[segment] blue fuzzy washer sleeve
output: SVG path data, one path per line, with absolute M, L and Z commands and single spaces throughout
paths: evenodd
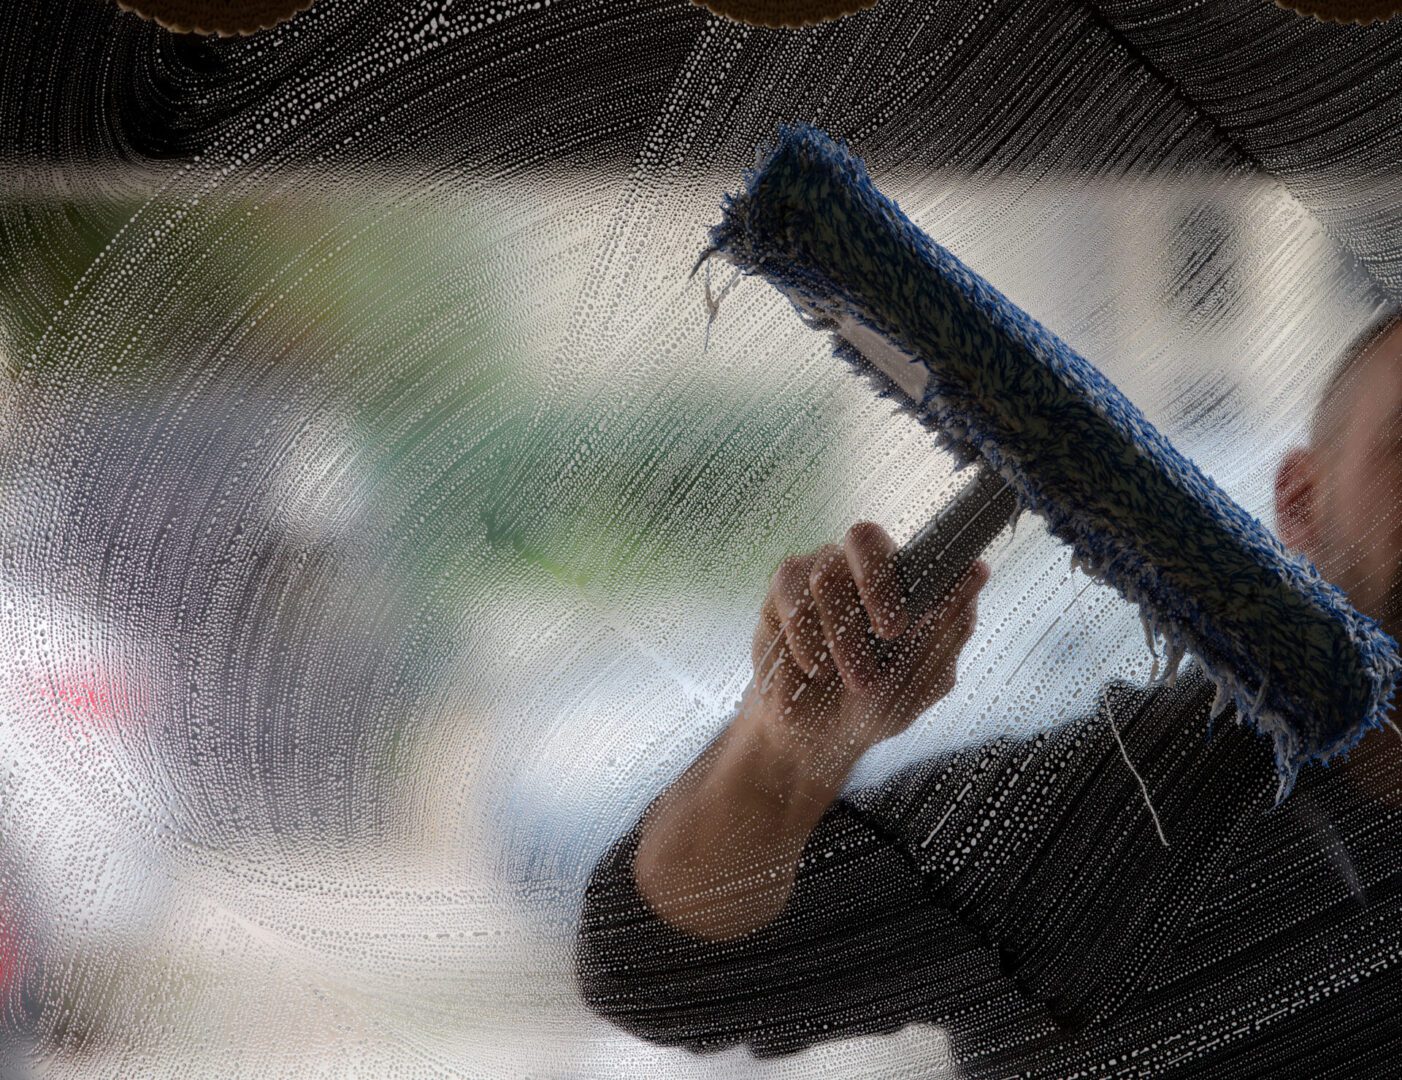
M 1293 554 L 1172 445 L 1096 368 L 912 223 L 893 200 L 878 192 L 859 157 L 815 127 L 783 126 L 774 147 L 761 155 L 740 192 L 727 197 L 703 259 L 715 253 L 778 287 L 811 325 L 834 331 L 838 353 L 876 380 L 879 389 L 905 404 L 920 421 L 1010 481 L 1023 507 L 1040 515 L 1082 566 L 1140 607 L 1150 639 L 1162 635 L 1174 670 L 1185 652 L 1194 653 L 1218 687 L 1217 712 L 1228 702 L 1273 743 L 1282 799 L 1305 762 L 1327 762 L 1387 719 L 1399 669 L 1396 643 L 1307 561 Z

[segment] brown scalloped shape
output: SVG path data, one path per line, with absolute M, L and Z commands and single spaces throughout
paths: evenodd
M 311 6 L 314 0 L 116 0 L 118 7 L 153 21 L 173 32 L 226 36 L 247 35 L 279 24 Z
M 1318 20 L 1339 23 L 1367 24 L 1388 19 L 1402 11 L 1402 0 L 1275 0 L 1277 5 L 1300 15 L 1310 16 Z
M 696 4 L 719 16 L 754 26 L 794 29 L 832 21 L 874 6 L 877 0 L 691 0 Z

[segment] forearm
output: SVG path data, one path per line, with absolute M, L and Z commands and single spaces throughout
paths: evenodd
M 782 911 L 793 889 L 796 865 L 812 830 L 839 793 L 856 758 L 852 753 L 840 757 L 826 752 L 821 760 L 760 722 L 755 714 L 743 709 L 730 726 L 651 808 L 643 823 L 634 870 L 639 891 L 659 917 L 692 935 L 709 940 L 733 939 L 767 924 Z
M 791 1053 L 815 1042 L 893 1030 L 915 1019 L 928 1019 L 933 988 L 956 1002 L 977 991 L 962 975 L 979 971 L 967 958 L 979 945 L 946 913 L 937 908 L 908 861 L 841 797 L 827 809 L 809 835 L 789 900 L 773 920 L 734 941 L 709 941 L 661 919 L 638 889 L 634 869 L 642 822 L 618 840 L 595 866 L 582 904 L 575 962 L 581 997 L 592 1009 L 623 1029 L 653 1042 L 707 1052 L 744 1044 L 758 1056 Z M 949 963 L 953 972 L 944 978 L 918 978 L 918 972 Z M 996 978 L 996 964 L 987 964 L 982 976 Z
M 977 562 L 943 606 L 918 614 L 906 609 L 904 587 L 894 569 L 895 542 L 875 525 L 858 525 L 849 530 L 846 549 L 831 545 L 810 556 L 785 559 L 771 584 L 751 646 L 755 678 L 735 722 L 651 809 L 642 824 L 634 870 L 638 890 L 653 911 L 676 928 L 709 941 L 737 938 L 765 925 L 781 913 L 793 889 L 796 867 L 810 834 L 839 793 L 856 762 L 869 747 L 902 731 L 918 714 L 953 688 L 955 659 L 974 626 L 976 593 L 987 578 L 987 566 Z

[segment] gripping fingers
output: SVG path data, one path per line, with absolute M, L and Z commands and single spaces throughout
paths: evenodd
M 788 701 L 805 677 L 794 662 L 784 634 L 782 622 L 778 617 L 770 600 L 766 599 L 761 609 L 761 615 L 752 640 L 753 686 L 762 698 Z
M 972 634 L 977 622 L 977 596 L 989 576 L 988 566 L 980 560 L 974 564 L 946 603 L 922 616 L 901 641 L 904 645 L 908 638 L 908 649 L 904 651 L 912 667 L 925 672 L 946 668 L 951 676 L 959 653 Z
M 896 569 L 895 558 L 897 546 L 883 528 L 870 522 L 858 522 L 849 529 L 844 540 L 845 554 L 864 607 L 875 633 L 881 638 L 889 640 L 897 637 L 909 627 L 910 617 L 905 604 L 905 588 Z
M 878 662 L 873 646 L 872 628 L 843 548 L 830 544 L 819 552 L 810 576 L 809 587 L 817 606 L 825 638 L 836 666 L 843 679 L 851 688 L 867 687 L 877 675 Z
M 815 555 L 786 558 L 774 575 L 766 602 L 778 616 L 790 654 L 803 672 L 812 672 L 819 668 L 826 658 L 826 650 L 821 623 L 809 590 L 809 579 Z

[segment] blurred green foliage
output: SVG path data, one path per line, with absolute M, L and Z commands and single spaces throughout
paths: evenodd
M 811 508 L 830 448 L 820 417 L 805 402 L 755 395 L 742 386 L 727 400 L 683 390 L 623 403 L 624 414 L 609 416 L 610 434 L 581 462 L 579 435 L 599 421 L 586 394 L 542 416 L 514 320 L 524 301 L 501 291 L 517 281 L 498 264 L 530 256 L 494 239 L 492 220 L 393 199 L 315 197 L 261 199 L 68 199 L 35 195 L 0 203 L 0 329 L 6 371 L 43 379 L 76 324 L 100 308 L 98 340 L 108 351 L 54 377 L 117 380 L 131 392 L 157 392 L 199 365 L 246 371 L 249 381 L 317 384 L 305 399 L 333 396 L 352 415 L 361 446 L 345 448 L 367 475 L 354 488 L 395 511 L 381 541 L 419 599 L 465 561 L 478 573 L 488 564 L 530 589 L 534 576 L 603 589 L 618 578 L 642 576 L 663 585 L 714 572 L 749 588 L 782 554 L 831 539 L 831 525 Z M 125 264 L 135 266 L 136 285 L 114 289 L 112 279 Z M 181 273 L 181 257 L 199 270 Z

